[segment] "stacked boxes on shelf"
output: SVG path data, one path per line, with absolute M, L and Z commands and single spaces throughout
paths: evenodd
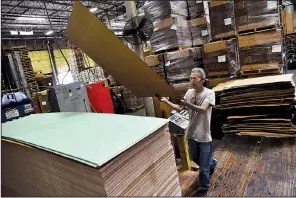
M 207 2 L 199 1 L 187 1 L 188 5 L 189 17 L 189 21 L 188 21 L 191 33 L 192 39 L 192 45 L 195 46 L 199 46 L 206 43 L 210 40 L 210 36 L 209 17 L 209 13 L 208 4 Z
M 235 36 L 235 30 L 234 9 L 234 2 L 232 1 L 210 1 L 209 4 L 210 8 L 209 9 L 209 14 L 211 26 L 211 36 L 213 40 L 217 40 L 218 39 L 231 37 Z
M 271 1 L 263 0 L 257 1 L 235 0 L 234 3 L 235 21 L 237 32 L 240 33 L 251 30 L 252 31 L 259 28 L 276 27 L 279 25 L 278 2 L 276 1 Z
M 259 75 L 275 74 L 280 73 L 282 65 L 282 43 L 281 30 L 275 31 L 266 31 L 253 34 L 243 36 L 239 36 L 239 53 L 241 68 L 241 75 L 250 75 L 254 74 Z
M 143 7 L 147 16 L 152 19 L 154 28 L 154 32 L 150 40 L 151 45 L 153 53 L 158 53 L 169 50 L 173 50 L 182 47 L 192 47 L 192 42 L 191 35 L 187 19 L 188 16 L 187 3 L 186 1 L 147 1 Z
M 210 43 L 204 45 L 204 53 L 203 57 L 204 63 L 204 68 L 206 75 L 208 78 L 208 87 L 212 88 L 213 87 L 220 83 L 228 81 L 229 79 L 238 77 L 240 69 L 240 66 L 238 61 L 237 40 L 236 38 L 232 38 L 232 39 Z
M 156 72 L 160 77 L 166 80 L 166 78 L 164 68 L 164 55 L 162 54 L 157 54 L 159 55 L 154 55 L 146 56 L 145 58 L 145 62 L 146 62 L 148 66 L 150 66 L 152 70 Z
M 172 52 L 167 52 L 165 55 L 165 70 L 167 78 L 168 83 L 176 83 L 189 81 L 190 74 L 192 69 L 196 67 L 202 67 L 202 59 L 201 50 L 200 46 L 195 48 L 190 48 L 182 50 L 180 50 Z

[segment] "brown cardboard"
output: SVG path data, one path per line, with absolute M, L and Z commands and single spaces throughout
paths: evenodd
M 287 6 L 284 11 L 284 14 L 285 18 L 284 16 L 285 29 L 286 29 L 285 33 L 288 34 L 293 33 L 294 31 L 294 11 L 293 6 Z
M 206 18 L 207 17 L 202 17 L 198 18 L 190 20 L 190 26 L 195 26 L 203 24 L 206 24 L 207 23 Z
M 210 7 L 219 6 L 220 5 L 229 3 L 231 1 L 210 1 Z
M 155 66 L 159 64 L 160 63 L 158 57 L 158 55 L 149 55 L 151 56 L 146 56 L 145 59 L 146 64 L 151 67 L 151 66 Z
M 138 97 L 149 97 L 154 96 L 157 94 L 163 96 L 171 96 L 175 95 L 174 90 L 159 76 L 142 60 L 130 49 L 109 29 L 87 8 L 77 1 L 75 1 L 67 27 L 64 34 L 68 40 L 81 49 L 93 60 L 99 65 L 108 73 L 110 74 L 134 94 Z
M 205 44 L 204 47 L 204 51 L 207 53 L 221 50 L 226 49 L 226 41 L 216 41 L 218 42 L 209 43 Z
M 281 40 L 281 31 L 279 30 L 275 31 L 267 31 L 261 32 L 254 34 L 242 36 L 239 36 L 238 40 L 239 42 L 239 47 L 245 47 L 257 45 L 269 43 L 276 42 L 280 42 Z

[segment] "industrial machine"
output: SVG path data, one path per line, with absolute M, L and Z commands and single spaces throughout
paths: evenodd
M 169 129 L 172 134 L 179 135 L 185 135 L 185 131 L 186 129 L 189 125 L 189 115 L 187 110 L 183 110 L 180 112 L 178 112 L 174 110 L 171 113 L 171 117 L 169 119 Z
M 80 82 L 75 82 L 68 84 L 55 86 L 53 90 L 49 90 L 49 98 L 51 106 L 52 111 L 50 112 L 59 112 L 57 111 L 64 112 L 91 112 L 91 108 L 86 89 L 84 83 L 79 81 Z M 57 102 L 54 101 L 56 100 Z
M 108 88 L 108 84 L 106 80 L 104 80 L 102 81 L 88 84 L 86 87 L 87 92 L 90 103 L 94 111 L 98 113 L 114 113 L 114 109 L 113 107 L 112 100 L 109 87 Z
M 33 113 L 35 113 L 34 108 L 34 106 L 31 100 L 22 92 L 14 92 L 10 93 L 4 93 L 2 97 L 1 107 L 1 123 L 4 123 L 8 121 L 29 115 Z

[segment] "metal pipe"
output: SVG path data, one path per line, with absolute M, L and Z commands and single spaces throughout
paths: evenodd
M 10 37 L 12 38 L 0 38 L 3 40 L 38 40 L 49 39 L 60 38 L 64 38 L 62 37 L 27 37 L 29 38 L 23 37 L 14 38 Z
M 125 0 L 124 3 L 125 3 L 127 18 L 127 20 L 131 19 L 131 18 L 136 16 L 136 6 L 135 1 L 131 1 Z M 148 97 L 144 98 L 144 104 L 146 115 L 147 116 L 155 116 L 154 106 L 152 97 Z M 144 59 L 144 53 L 142 45 L 137 45 L 139 46 L 133 46 L 133 50 L 143 61 Z M 134 38 L 137 39 L 137 38 L 138 37 Z
M 58 85 L 59 83 L 58 75 L 57 74 L 57 70 L 54 59 L 54 56 L 49 44 L 49 40 L 47 43 L 47 47 L 50 60 L 51 67 L 53 72 L 53 83 L 54 85 Z

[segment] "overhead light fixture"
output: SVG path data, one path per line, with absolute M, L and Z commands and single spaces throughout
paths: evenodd
M 49 35 L 53 34 L 53 31 L 49 31 L 44 34 Z
M 25 32 L 27 31 L 20 31 L 20 35 L 33 35 L 33 31 Z
M 90 11 L 93 12 L 97 11 L 99 9 L 96 7 L 92 8 L 90 8 Z
M 45 18 L 35 17 L 19 17 L 15 20 L 24 21 L 38 21 L 36 22 L 46 21 L 46 19 Z
M 18 31 L 10 31 L 11 35 L 18 35 Z

